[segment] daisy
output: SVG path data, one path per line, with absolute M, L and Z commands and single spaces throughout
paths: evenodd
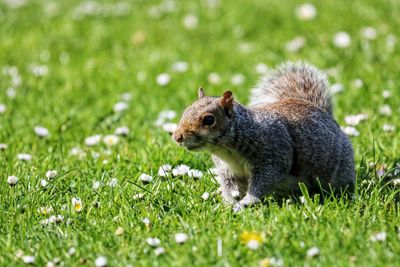
M 172 70 L 176 72 L 182 73 L 187 71 L 189 67 L 189 64 L 186 62 L 182 61 L 179 61 L 175 62 L 172 66 Z
M 73 207 L 76 212 L 81 212 L 83 207 L 81 200 L 78 198 L 74 197 L 73 199 L 72 197 L 72 203 Z
M 242 74 L 236 74 L 231 77 L 231 83 L 236 86 L 243 84 L 245 80 L 245 76 Z
M 165 177 L 171 172 L 172 168 L 173 167 L 169 164 L 165 164 L 161 166 L 160 166 L 158 171 L 158 175 L 161 177 Z
M 383 115 L 387 116 L 391 116 L 392 114 L 392 110 L 390 106 L 388 105 L 384 105 L 379 108 L 379 112 Z
M 25 153 L 21 153 L 17 155 L 17 158 L 22 161 L 30 161 L 32 158 L 33 157 L 29 154 Z
M 246 244 L 247 247 L 252 250 L 257 250 L 262 243 L 263 243 L 265 238 L 263 233 L 245 231 L 240 235 L 240 239 L 242 243 Z
M 159 246 L 161 242 L 160 239 L 156 238 L 152 238 L 150 237 L 146 239 L 146 243 L 150 246 L 153 247 L 157 247 Z
M 268 71 L 268 66 L 266 64 L 262 63 L 258 63 L 255 67 L 256 72 L 259 74 L 266 74 Z
M 116 128 L 115 133 L 116 135 L 120 135 L 125 136 L 129 134 L 129 128 L 125 126 L 120 127 Z
M 8 145 L 4 143 L 0 143 L 0 150 L 6 150 L 8 147 Z
M 163 247 L 159 247 L 155 249 L 154 252 L 156 256 L 161 256 L 159 255 L 165 254 L 165 249 Z
M 346 135 L 356 137 L 360 135 L 360 134 L 357 130 L 356 128 L 349 126 L 342 128 L 343 131 Z
M 296 12 L 295 12 L 298 19 L 303 21 L 307 21 L 312 20 L 316 17 L 317 13 L 317 11 L 314 5 L 310 3 L 305 3 L 296 8 Z
M 118 227 L 115 232 L 116 235 L 119 236 L 123 235 L 124 233 L 124 229 L 122 227 Z
M 186 165 L 182 164 L 177 166 L 172 170 L 172 172 L 173 176 L 177 177 L 178 176 L 182 176 L 186 174 L 187 174 L 190 169 L 190 167 Z
M 290 40 L 290 41 L 286 43 L 285 47 L 288 52 L 290 52 L 294 53 L 298 51 L 302 48 L 304 47 L 306 41 L 304 37 L 300 36 Z
M 101 140 L 101 135 L 97 134 L 97 135 L 90 136 L 85 139 L 85 142 L 84 140 L 85 145 L 89 146 L 93 146 L 99 144 Z
M 128 110 L 129 105 L 125 102 L 117 102 L 113 107 L 113 111 L 116 113 L 118 113 L 126 110 L 127 108 Z
M 112 178 L 110 182 L 109 181 L 108 185 L 113 188 L 114 187 L 116 186 L 118 182 L 117 178 Z
M 176 243 L 181 244 L 185 243 L 187 241 L 188 237 L 188 235 L 184 233 L 179 233 L 175 234 L 175 239 Z
M 332 84 L 330 88 L 330 92 L 333 96 L 334 95 L 338 93 L 343 91 L 344 90 L 344 86 L 343 85 L 339 83 L 334 83 L 336 84 Z
M 24 255 L 21 257 L 23 262 L 26 264 L 34 264 L 36 259 L 35 258 L 34 256 L 30 255 Z
M 368 40 L 372 40 L 376 39 L 377 35 L 377 32 L 375 28 L 371 27 L 363 27 L 361 30 L 361 34 L 364 38 Z
M 339 48 L 348 48 L 351 44 L 351 39 L 350 35 L 346 32 L 343 32 L 343 31 L 335 34 L 333 41 L 334 46 L 338 47 Z
M 202 199 L 206 201 L 207 200 L 209 199 L 210 195 L 210 193 L 208 192 L 204 192 L 201 197 Z
M 355 126 L 359 124 L 360 122 L 365 120 L 368 119 L 368 115 L 366 114 L 358 114 L 354 115 L 350 115 L 345 117 L 345 123 L 351 126 Z
M 103 267 L 107 266 L 107 258 L 104 256 L 99 256 L 99 257 L 95 259 L 95 266 L 98 267 Z
M 383 127 L 383 131 L 386 132 L 394 132 L 395 130 L 395 126 L 390 124 L 384 124 Z
M 185 29 L 186 28 L 188 30 L 192 30 L 196 28 L 198 25 L 198 17 L 196 15 L 192 14 L 187 14 L 183 19 L 182 23 Z
M 123 93 L 120 97 L 122 101 L 129 102 L 132 98 L 132 94 L 130 92 L 127 92 Z
M 144 183 L 149 183 L 153 181 L 153 177 L 147 174 L 143 173 L 139 176 L 139 180 L 143 182 Z
M 307 250 L 307 256 L 308 258 L 312 258 L 319 255 L 320 253 L 320 251 L 318 247 L 311 247 L 311 248 Z
M 382 231 L 382 232 L 377 233 L 371 236 L 370 240 L 374 242 L 381 242 L 385 241 L 387 236 L 386 232 Z
M 47 171 L 45 175 L 47 179 L 51 180 L 52 179 L 56 177 L 57 175 L 57 170 L 50 170 L 48 171 Z
M 46 187 L 48 184 L 47 180 L 43 179 L 42 179 L 40 183 L 42 187 Z
M 105 137 L 104 135 L 103 142 L 108 146 L 112 146 L 116 145 L 119 141 L 119 140 L 118 136 L 114 135 L 106 135 Z
M 40 126 L 35 126 L 34 129 L 35 134 L 40 137 L 44 138 L 49 136 L 49 130 L 47 128 Z
M 203 173 L 202 172 L 198 170 L 190 169 L 187 173 L 189 177 L 193 178 L 197 178 L 197 179 L 202 177 L 203 175 Z
M 15 186 L 18 182 L 18 177 L 14 176 L 8 176 L 8 177 L 7 181 L 10 186 Z
M 217 85 L 221 83 L 221 78 L 219 74 L 214 72 L 213 72 L 209 74 L 207 78 L 208 82 L 213 85 Z
M 4 114 L 6 112 L 6 108 L 5 104 L 0 103 L 0 114 Z
M 92 185 L 93 190 L 97 191 L 99 189 L 100 185 L 100 181 L 94 181 L 93 180 Z
M 157 74 L 156 81 L 159 86 L 165 86 L 169 84 L 170 83 L 170 79 L 171 79 L 169 74 L 165 73 L 162 73 L 158 75 Z
M 162 126 L 162 127 L 164 131 L 172 134 L 177 128 L 177 124 L 175 123 L 164 123 Z

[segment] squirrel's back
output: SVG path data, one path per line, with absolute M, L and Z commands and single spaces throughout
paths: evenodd
M 276 103 L 288 99 L 300 99 L 308 101 L 332 114 L 332 106 L 329 91 L 329 85 L 325 74 L 318 70 L 314 67 L 306 63 L 298 62 L 294 63 L 288 62 L 279 66 L 276 70 L 271 72 L 261 79 L 257 86 L 252 90 L 250 100 L 250 105 L 258 105 Z

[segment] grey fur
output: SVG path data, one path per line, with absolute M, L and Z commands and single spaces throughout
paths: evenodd
M 223 110 L 218 104 L 220 99 L 213 97 L 203 97 L 187 108 L 174 135 L 178 143 L 190 149 L 202 147 L 212 153 L 220 180 L 223 198 L 228 202 L 235 204 L 234 209 L 236 211 L 258 202 L 265 196 L 273 193 L 282 198 L 299 192 L 298 182 L 303 182 L 311 192 L 317 192 L 321 188 L 330 192 L 332 188 L 336 193 L 353 192 L 355 181 L 353 151 L 351 143 L 335 121 L 331 113 L 331 106 L 327 90 L 327 80 L 315 68 L 305 64 L 287 63 L 270 77 L 263 78 L 259 88 L 263 92 L 260 96 L 275 95 L 277 99 L 275 103 L 263 102 L 262 97 L 258 104 L 248 107 L 234 102 L 232 112 L 224 116 Z M 209 128 L 199 125 L 203 113 L 216 115 L 216 125 Z M 231 193 L 237 191 L 239 192 L 240 202 Z M 287 85 L 297 85 L 292 87 Z
M 271 71 L 265 76 L 261 78 L 259 84 L 251 91 L 250 101 L 251 105 L 258 105 L 278 102 L 281 100 L 290 98 L 307 100 L 324 109 L 332 114 L 332 107 L 330 98 L 329 85 L 325 74 L 309 64 L 302 62 L 291 63 L 293 62 L 287 62 L 280 65 L 275 71 Z

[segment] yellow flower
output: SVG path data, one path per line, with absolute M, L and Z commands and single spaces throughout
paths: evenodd
M 78 198 L 74 198 L 76 197 L 72 198 L 72 203 L 73 207 L 76 212 L 81 212 L 82 208 L 82 203 L 80 199 Z
M 241 242 L 245 244 L 252 240 L 257 241 L 260 243 L 264 242 L 265 237 L 264 234 L 265 233 L 251 232 L 246 231 L 242 233 L 241 232 L 240 238 Z
M 263 233 L 245 231 L 240 235 L 240 239 L 242 243 L 246 244 L 247 247 L 252 250 L 257 250 L 262 243 L 263 243 L 265 238 Z
M 259 266 L 262 267 L 267 267 L 271 266 L 271 260 L 269 258 L 265 258 L 263 259 L 259 262 Z

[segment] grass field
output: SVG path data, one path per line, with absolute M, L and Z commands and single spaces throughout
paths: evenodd
M 293 0 L 283 1 L 216 1 L 90 1 L 0 0 L 0 144 L 0 266 L 17 266 L 31 263 L 38 266 L 104 266 L 106 259 L 108 266 L 258 266 L 261 262 L 266 266 L 398 266 L 400 258 L 399 174 L 400 160 L 399 18 L 400 2 L 376 0 L 364 1 L 313 1 L 315 9 Z M 357 194 L 352 202 L 334 199 L 321 204 L 306 197 L 304 203 L 287 202 L 281 206 L 274 200 L 236 214 L 222 202 L 215 179 L 208 170 L 213 166 L 209 155 L 190 153 L 177 146 L 166 131 L 156 125 L 160 112 L 170 109 L 178 114 L 170 121 L 176 124 L 183 109 L 195 99 L 198 86 L 203 86 L 207 94 L 218 95 L 229 87 L 240 102 L 247 103 L 250 89 L 264 70 L 287 60 L 306 60 L 326 71 L 334 89 L 340 91 L 334 95 L 334 112 L 340 126 L 351 126 L 349 115 L 367 114 L 368 118 L 347 131 L 360 134 L 352 137 L 355 152 L 357 173 Z M 163 163 L 175 166 L 184 164 L 205 174 L 199 179 L 186 176 L 161 178 L 157 171 Z M 248 248 L 246 242 L 250 235 L 245 232 L 254 232 L 255 239 L 261 239 L 258 250 Z M 176 233 L 185 233 L 188 239 L 179 245 L 174 238 Z M 150 246 L 148 238 L 159 238 L 162 249 Z M 116 129 L 125 126 L 129 128 L 127 135 L 114 136 Z M 152 182 L 145 184 L 140 179 L 143 173 L 153 176 Z M 45 177 L 49 169 L 58 171 L 54 178 Z M 211 195 L 205 201 L 202 197 L 206 191 Z

